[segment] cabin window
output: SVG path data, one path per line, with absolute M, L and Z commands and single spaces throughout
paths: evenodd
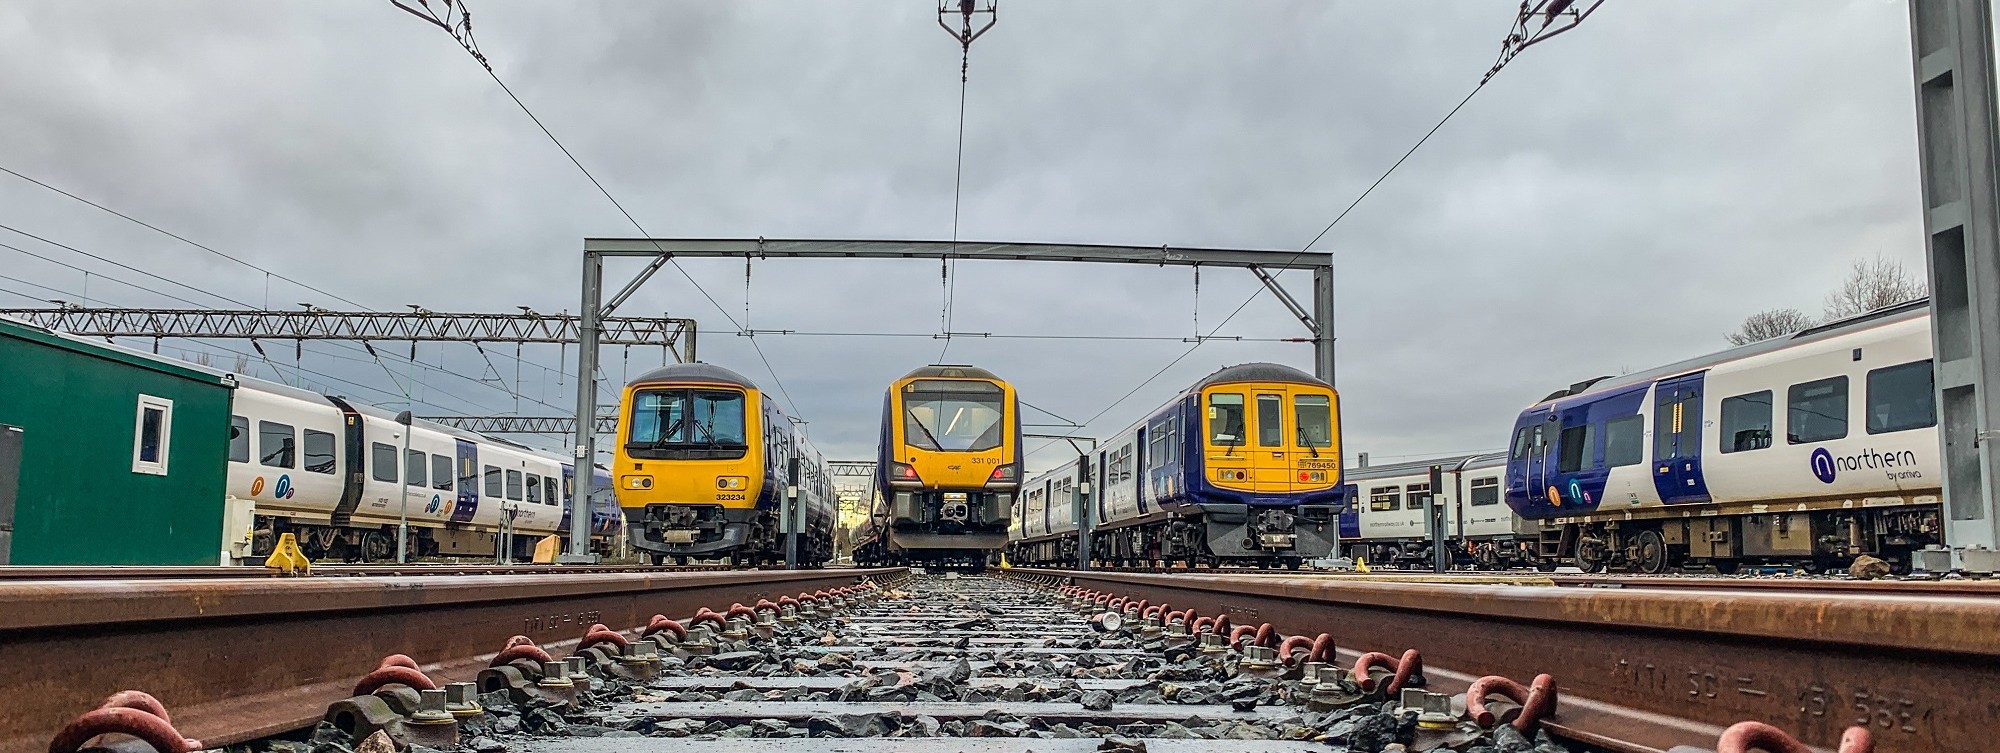
M 505 474 L 506 498 L 513 501 L 523 501 L 522 472 L 515 470 L 507 470 Z
M 1430 501 L 1432 496 L 1429 483 L 1411 484 L 1406 487 L 1407 494 L 1406 509 L 1424 509 Z
M 384 443 L 371 443 L 371 478 L 376 481 L 395 483 L 398 479 L 397 471 L 398 455 L 397 447 Z
M 1532 427 L 1524 426 L 1517 429 L 1510 458 L 1517 460 L 1526 459 L 1528 452 Z
M 336 455 L 336 436 L 332 433 L 309 429 L 305 429 L 303 433 L 302 450 L 305 470 L 330 475 L 335 473 Z
M 1594 464 L 1594 451 L 1595 433 L 1593 425 L 1586 423 L 1578 426 L 1565 427 L 1560 433 L 1559 442 L 1558 472 L 1567 473 L 1574 473 Z
M 1768 448 L 1772 443 L 1773 393 L 1767 390 L 1726 398 L 1721 403 L 1721 453 L 1728 453 L 1750 451 Z
M 985 451 L 1001 447 L 1006 439 L 1006 396 L 1002 388 L 990 381 L 920 380 L 907 385 L 900 399 L 904 414 L 904 441 L 912 446 L 939 451 Z
M 503 477 L 502 471 L 496 466 L 486 465 L 483 471 L 483 496 L 498 499 L 502 497 Z
M 453 489 L 453 462 L 450 457 L 442 455 L 430 455 L 432 488 L 439 490 L 449 491 Z
M 141 394 L 137 398 L 133 472 L 154 475 L 167 475 L 167 463 L 171 428 L 172 400 Z
M 1209 436 L 1209 444 L 1221 446 L 1240 446 L 1246 444 L 1244 401 L 1243 395 L 1234 393 L 1216 393 L 1210 395 L 1207 415 Z
M 1284 445 L 1283 406 L 1283 397 L 1279 395 L 1257 395 L 1258 446 L 1263 447 L 1278 447 Z
M 1498 504 L 1500 500 L 1499 489 L 1499 479 L 1494 477 L 1472 479 L 1469 485 L 1469 506 L 1485 506 Z
M 411 486 L 423 487 L 428 485 L 427 474 L 428 455 L 420 450 L 407 450 L 405 457 L 405 484 Z
M 555 476 L 543 476 L 544 494 L 544 504 L 554 505 L 558 504 L 559 497 Z
M 1936 426 L 1935 398 L 1932 360 L 1919 361 L 1873 370 L 1867 373 L 1867 432 L 1873 434 Z
M 1788 442 L 1792 444 L 1812 443 L 1844 438 L 1848 432 L 1848 379 L 1845 375 L 1793 385 L 1788 389 Z
M 289 425 L 266 421 L 259 421 L 259 443 L 260 463 L 267 467 L 288 468 L 295 468 L 296 439 L 295 428 Z
M 1307 448 L 1329 448 L 1333 446 L 1330 398 L 1324 395 L 1296 395 L 1294 401 L 1297 446 Z
M 1608 420 L 1605 424 L 1605 445 L 1606 465 L 1611 468 L 1641 464 L 1643 460 L 1643 416 L 1635 414 Z
M 1370 490 L 1370 510 L 1374 512 L 1394 511 L 1400 506 L 1401 494 L 1399 487 L 1392 486 L 1376 487 Z
M 540 476 L 531 473 L 526 475 L 526 497 L 525 501 L 532 504 L 542 504 L 542 499 L 541 491 L 542 485 Z
M 229 462 L 246 463 L 250 461 L 250 423 L 246 417 L 232 414 L 229 441 L 228 457 Z

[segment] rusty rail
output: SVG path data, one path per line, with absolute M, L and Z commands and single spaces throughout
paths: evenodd
M 159 577 L 128 579 L 0 580 L 0 665 L 8 668 L 0 684 L 7 711 L 0 715 L 0 753 L 41 753 L 64 724 L 119 690 L 142 688 L 170 706 L 180 733 L 215 747 L 311 725 L 330 703 L 342 698 L 388 654 L 407 654 L 440 680 L 470 680 L 513 634 L 526 635 L 545 646 L 562 647 L 582 639 L 588 626 L 600 622 L 619 630 L 642 629 L 653 614 L 691 615 L 698 609 L 833 588 L 903 570 L 886 568 L 783 571 L 553 573 L 496 575 L 279 578 Z
M 313 564 L 313 577 L 416 575 L 499 575 L 522 574 L 633 573 L 661 574 L 683 572 L 713 572 L 736 569 L 725 565 L 656 566 L 648 565 L 566 565 L 467 563 L 411 563 L 403 564 Z M 0 582 L 24 580 L 85 580 L 102 579 L 125 580 L 165 578 L 238 578 L 287 577 L 276 570 L 255 566 L 120 566 L 0 565 Z
M 1480 676 L 1530 678 L 1545 672 L 1555 676 L 1563 703 L 1545 725 L 1560 736 L 1618 751 L 1656 753 L 1677 745 L 1712 746 L 1723 729 L 1743 720 L 1761 720 L 1791 731 L 1810 745 L 1834 750 L 1850 723 L 1869 726 L 1881 753 L 1985 749 L 2000 713 L 2000 597 L 1793 590 L 1770 588 L 1578 588 L 1363 581 L 1324 577 L 1092 572 L 1016 569 L 1014 574 L 1055 578 L 1097 591 L 1225 616 L 1236 624 L 1269 622 L 1288 635 L 1330 634 L 1348 663 L 1366 651 L 1421 650 L 1433 689 L 1459 693 Z

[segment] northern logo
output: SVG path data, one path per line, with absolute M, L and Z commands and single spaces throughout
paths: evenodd
M 1836 480 L 1837 470 L 1834 460 L 1830 452 L 1825 448 L 1816 448 L 1810 456 L 1810 467 L 1816 478 L 1823 483 L 1830 484 Z

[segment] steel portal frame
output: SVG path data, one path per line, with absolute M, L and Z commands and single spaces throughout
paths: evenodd
M 813 259 L 902 259 L 1077 262 L 1241 268 L 1250 270 L 1313 335 L 1315 376 L 1331 384 L 1335 381 L 1333 255 L 1321 252 L 1079 244 L 885 240 L 585 238 L 582 257 L 575 452 L 579 464 L 588 464 L 594 445 L 595 380 L 601 323 L 674 258 Z M 649 258 L 649 263 L 607 301 L 603 300 L 603 265 L 605 258 Z M 1311 270 L 1312 278 L 1311 305 L 1301 305 L 1268 270 Z M 573 515 L 571 543 L 559 562 L 588 564 L 596 559 L 587 551 L 587 521 Z

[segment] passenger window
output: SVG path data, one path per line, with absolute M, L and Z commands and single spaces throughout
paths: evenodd
M 155 475 L 166 475 L 171 423 L 172 401 L 143 394 L 138 396 L 135 433 L 133 472 Z
M 1773 393 L 1767 390 L 1726 398 L 1721 403 L 1721 453 L 1728 453 L 1759 450 L 1771 446 L 1773 411 L 1772 403 Z
M 1225 393 L 1211 394 L 1208 411 L 1209 444 L 1221 446 L 1239 446 L 1246 444 L 1245 427 L 1244 399 L 1241 394 Z
M 1424 509 L 1430 501 L 1431 495 L 1429 483 L 1411 484 L 1407 486 L 1407 500 L 1406 509 Z
M 1792 444 L 1811 443 L 1843 438 L 1848 434 L 1848 380 L 1845 375 L 1791 386 L 1788 391 L 1788 442 Z
M 302 449 L 304 460 L 304 470 L 325 474 L 335 473 L 336 455 L 336 438 L 333 433 L 307 429 L 303 433 Z
M 394 483 L 398 480 L 397 472 L 398 454 L 397 448 L 391 445 L 383 443 L 371 443 L 371 477 L 377 481 Z
M 1615 468 L 1643 463 L 1643 417 L 1637 414 L 1609 420 L 1605 425 L 1605 444 L 1606 466 Z
M 522 483 L 522 475 L 520 471 L 508 470 L 505 472 L 506 498 L 515 501 L 523 500 Z
M 1283 398 L 1279 395 L 1257 395 L 1258 446 L 1262 447 L 1278 447 L 1284 445 L 1283 406 Z
M 423 487 L 427 485 L 427 471 L 428 457 L 426 453 L 418 450 L 408 450 L 405 459 L 406 470 L 405 475 L 405 484 L 412 486 Z
M 526 502 L 533 504 L 542 504 L 541 491 L 541 478 L 536 474 L 526 474 Z
M 453 489 L 453 462 L 451 458 L 443 455 L 432 455 L 430 460 L 432 489 L 449 491 Z
M 1558 473 L 1575 473 L 1594 464 L 1594 446 L 1595 434 L 1593 426 L 1587 423 L 1579 426 L 1565 427 L 1560 433 L 1559 444 Z
M 1472 479 L 1469 485 L 1469 506 L 1485 506 L 1497 504 L 1500 500 L 1498 482 L 1498 477 Z
M 250 427 L 249 420 L 245 417 L 232 414 L 229 441 L 228 458 L 229 462 L 247 463 L 250 459 Z
M 1933 365 L 1930 359 L 1868 371 L 1867 430 L 1870 434 L 1884 433 L 1935 426 L 1936 419 Z
M 547 476 L 543 478 L 544 484 L 544 504 L 555 505 L 559 503 L 559 496 L 555 477 L 551 476 Z
M 1328 448 L 1332 446 L 1332 417 L 1329 397 L 1322 395 L 1299 395 L 1294 397 L 1295 435 L 1298 446 L 1309 448 Z
M 267 467 L 288 468 L 295 468 L 296 438 L 294 427 L 289 425 L 265 421 L 259 421 L 259 441 L 260 463 Z
M 1394 511 L 1400 506 L 1401 496 L 1399 488 L 1395 486 L 1385 486 L 1370 489 L 1370 510 L 1374 512 Z
M 502 497 L 502 471 L 495 466 L 488 465 L 484 467 L 483 478 L 483 496 L 498 499 Z

